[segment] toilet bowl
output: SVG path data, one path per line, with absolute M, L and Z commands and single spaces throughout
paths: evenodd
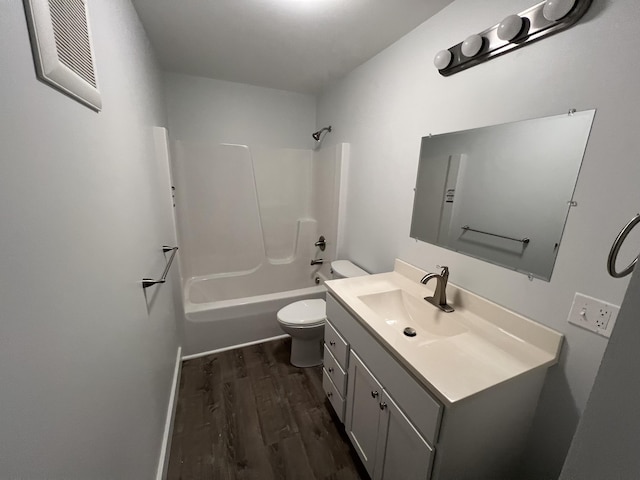
M 290 361 L 292 365 L 299 367 L 308 367 L 321 365 L 323 356 L 322 342 L 324 335 L 324 326 L 326 318 L 326 304 L 324 299 L 309 299 L 295 302 L 280 309 L 277 314 L 277 319 L 284 332 L 290 335 L 292 339 Z M 331 263 L 332 279 L 345 278 L 368 275 L 368 273 L 346 260 L 339 260 Z
M 277 316 L 281 328 L 292 337 L 290 362 L 296 367 L 307 367 L 319 365 L 322 361 L 322 349 L 321 340 L 324 335 L 324 326 L 326 315 L 326 305 L 324 299 L 309 299 L 295 302 L 284 307 L 278 311 Z

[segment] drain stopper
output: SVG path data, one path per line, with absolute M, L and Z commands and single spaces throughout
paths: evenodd
M 406 327 L 403 332 L 404 334 L 405 335 L 409 337 L 415 337 L 417 334 L 415 329 L 411 327 Z

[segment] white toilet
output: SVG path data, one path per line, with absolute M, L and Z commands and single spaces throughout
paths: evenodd
M 326 317 L 326 304 L 324 299 L 310 299 L 295 302 L 284 307 L 277 312 L 277 319 L 282 329 L 291 336 L 292 340 L 290 361 L 292 365 L 299 367 L 308 367 L 321 365 L 323 356 L 322 342 L 324 334 L 324 325 Z M 369 274 L 347 260 L 339 260 L 331 263 L 332 279 L 355 277 Z

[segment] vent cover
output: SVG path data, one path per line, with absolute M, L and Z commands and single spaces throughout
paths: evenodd
M 79 101 L 98 111 L 101 109 L 101 100 L 97 82 L 86 0 L 24 0 L 30 32 L 37 74 L 40 79 Z

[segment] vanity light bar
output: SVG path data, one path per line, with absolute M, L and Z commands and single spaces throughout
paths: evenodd
M 445 50 L 438 52 L 434 59 L 434 64 L 442 76 L 449 76 L 495 57 L 501 55 L 552 34 L 563 30 L 574 24 L 584 15 L 591 5 L 592 0 L 545 0 L 516 15 L 509 15 L 501 22 L 479 33 L 470 36 L 464 41 Z

